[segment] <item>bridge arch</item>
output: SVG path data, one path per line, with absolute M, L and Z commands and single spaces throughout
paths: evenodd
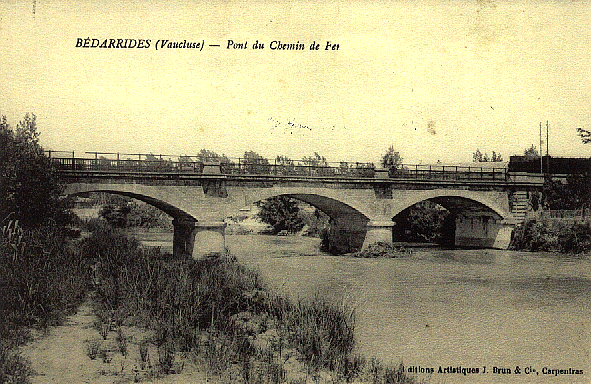
M 328 236 L 328 251 L 332 253 L 339 254 L 359 251 L 363 246 L 367 231 L 367 223 L 371 221 L 367 215 L 343 201 L 323 195 L 314 193 L 295 193 L 276 193 L 259 200 L 260 201 L 276 197 L 283 196 L 302 201 L 318 209 L 324 213 L 330 218 L 330 222 Z
M 299 200 L 317 208 L 332 218 L 336 218 L 344 216 L 355 216 L 362 220 L 369 221 L 369 217 L 361 211 L 342 201 L 334 198 L 318 194 L 304 193 L 278 193 L 263 197 L 260 201 L 276 197 L 283 196 L 290 197 Z
M 452 220 L 448 220 L 444 229 L 446 233 L 446 243 L 462 247 L 507 248 L 510 242 L 514 219 L 509 209 L 508 198 L 498 194 L 465 190 L 427 190 L 418 191 L 414 194 L 407 194 L 406 199 L 401 199 L 392 211 L 393 215 L 392 219 L 394 222 L 414 205 L 423 201 L 431 201 L 450 211 Z M 400 230 L 394 232 L 400 234 Z
M 501 200 L 498 193 L 488 194 L 486 192 L 465 190 L 446 190 L 439 189 L 435 190 L 427 190 L 415 191 L 411 194 L 405 194 L 403 198 L 397 199 L 398 203 L 393 208 L 391 212 L 394 218 L 403 211 L 420 202 L 428 200 L 437 203 L 455 214 L 459 214 L 471 212 L 491 215 L 493 217 L 498 220 L 507 220 L 512 217 L 508 204 L 508 199 Z
M 190 214 L 166 202 L 153 197 L 141 194 L 129 192 L 106 189 L 96 189 L 88 192 L 77 192 L 69 194 L 69 196 L 78 196 L 90 193 L 105 193 L 129 197 L 139 200 L 155 207 L 166 213 L 175 220 L 188 221 L 197 221 L 197 219 Z
M 278 196 L 291 196 L 318 208 L 331 217 L 336 217 L 346 214 L 352 214 L 362 216 L 368 219 L 374 216 L 369 203 L 375 199 L 373 190 L 366 190 L 362 189 L 354 190 L 341 189 L 337 188 L 316 187 L 312 188 L 303 186 L 279 186 L 271 188 L 258 188 L 255 193 L 251 193 L 246 189 L 237 190 L 234 194 L 246 193 L 250 198 L 250 202 L 252 203 Z
M 212 240 L 215 249 L 224 249 L 225 245 L 223 234 L 224 223 L 219 223 L 202 225 L 198 221 L 199 215 L 189 209 L 191 204 L 181 204 L 188 200 L 184 198 L 178 199 L 179 194 L 153 187 L 134 184 L 107 184 L 73 183 L 68 185 L 63 193 L 67 196 L 74 196 L 92 193 L 106 193 L 130 197 L 147 203 L 161 210 L 173 218 L 173 254 L 178 257 L 191 257 L 195 251 L 195 236 L 199 229 L 202 229 L 202 237 L 206 240 Z M 206 247 L 197 251 L 205 254 L 210 252 L 210 248 Z

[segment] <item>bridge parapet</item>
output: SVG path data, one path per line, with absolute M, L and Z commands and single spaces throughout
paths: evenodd
M 228 176 L 255 175 L 284 177 L 288 176 L 316 178 L 395 180 L 493 181 L 500 182 L 513 180 L 505 167 L 494 167 L 447 165 L 403 164 L 387 169 L 380 169 L 372 163 L 348 162 L 328 163 L 330 162 L 314 163 L 307 161 L 282 161 L 263 159 L 245 159 L 239 158 L 235 161 L 228 160 L 212 162 L 195 160 L 189 157 L 179 157 L 178 160 L 166 159 L 152 155 L 135 155 L 137 159 L 128 158 L 122 159 L 120 154 L 116 154 L 116 158 L 98 157 L 96 152 L 94 158 L 75 157 L 72 151 L 72 156 L 51 158 L 60 172 L 66 175 L 70 174 L 79 176 L 88 175 L 113 174 L 124 175 L 134 174 L 173 175 L 212 175 L 216 174 Z

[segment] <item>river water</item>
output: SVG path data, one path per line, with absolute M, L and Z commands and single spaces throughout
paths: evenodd
M 418 372 L 434 368 L 434 374 L 420 373 L 416 376 L 430 383 L 510 383 L 514 382 L 591 383 L 591 342 L 591 261 L 589 257 L 570 257 L 565 255 L 494 250 L 446 250 L 434 248 L 414 249 L 412 253 L 393 259 L 360 259 L 344 256 L 329 256 L 318 251 L 319 239 L 292 236 L 278 237 L 260 235 L 230 236 L 226 238 L 228 248 L 243 263 L 260 271 L 271 287 L 294 297 L 304 298 L 318 295 L 354 307 L 356 315 L 356 336 L 360 353 L 368 357 L 377 357 L 385 362 L 417 368 Z M 144 234 L 139 237 L 148 245 L 160 245 L 170 249 L 170 235 L 165 239 L 154 234 Z M 448 367 L 479 368 L 479 374 L 438 373 L 440 366 L 443 372 Z M 584 375 L 547 375 L 548 369 L 583 369 Z M 510 374 L 493 373 L 496 368 L 510 369 Z

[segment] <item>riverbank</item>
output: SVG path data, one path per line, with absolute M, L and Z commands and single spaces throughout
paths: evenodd
M 158 351 L 152 346 L 145 349 L 152 334 L 144 328 L 124 326 L 100 330 L 100 321 L 93 308 L 94 295 L 90 294 L 75 314 L 66 318 L 62 325 L 50 328 L 47 334 L 40 334 L 32 341 L 20 349 L 21 356 L 29 361 L 33 372 L 29 379 L 31 384 L 68 383 L 92 383 L 100 384 L 141 382 L 146 383 L 203 383 L 216 381 L 192 364 L 183 364 L 183 370 L 167 377 L 157 370 Z
M 293 236 L 231 235 L 226 237 L 226 245 L 242 264 L 258 272 L 272 291 L 296 300 L 321 297 L 336 303 L 345 302 L 349 308 L 355 308 L 355 326 L 356 352 L 364 356 L 379 358 L 384 364 L 427 367 L 463 364 L 496 366 L 532 364 L 540 368 L 547 364 L 588 368 L 588 346 L 591 293 L 591 262 L 588 257 L 571 254 L 472 249 L 412 248 L 412 255 L 396 258 L 374 258 L 368 259 L 329 256 L 319 251 L 319 239 Z M 477 377 L 454 377 L 454 383 L 506 383 L 506 376 L 484 375 Z M 450 377 L 418 373 L 419 379 L 428 382 L 446 382 Z M 558 383 L 572 382 L 565 376 L 552 379 Z M 146 239 L 154 240 L 151 233 Z
M 536 219 L 528 219 L 514 230 L 512 242 L 510 247 L 514 250 L 539 251 L 544 251 L 557 252 L 566 254 L 591 252 L 591 225 L 589 222 L 585 223 L 554 220 Z
M 294 300 L 277 294 L 267 287 L 258 274 L 239 264 L 229 255 L 207 260 L 171 260 L 157 250 L 142 250 L 136 241 L 109 230 L 97 231 L 82 242 L 82 251 L 100 263 L 97 269 L 97 299 L 94 304 L 101 326 L 140 327 L 149 330 L 153 335 L 145 342 L 156 348 L 158 359 L 155 365 L 158 373 L 178 373 L 174 365 L 186 361 L 199 366 L 222 382 L 317 383 L 348 382 L 355 379 L 361 382 L 373 381 L 369 377 L 379 377 L 384 383 L 415 382 L 399 368 L 385 366 L 376 360 L 363 358 L 355 352 L 355 315 L 347 306 L 325 301 L 319 297 L 305 300 Z
M 12 307 L 5 304 L 1 307 L 6 319 L 14 319 L 15 331 L 22 332 L 23 338 L 15 339 L 20 333 L 8 333 L 7 322 L 3 321 L 1 331 L 11 337 L 2 339 L 1 373 L 3 383 L 93 382 L 105 383 L 124 382 L 153 382 L 301 383 L 372 382 L 377 379 L 386 383 L 415 382 L 399 368 L 386 366 L 374 359 L 366 359 L 356 353 L 354 335 L 355 315 L 347 306 L 317 298 L 296 300 L 279 295 L 266 286 L 258 274 L 240 264 L 229 255 L 207 260 L 175 260 L 158 249 L 142 249 L 138 241 L 105 226 L 74 242 L 49 231 L 38 238 L 46 241 L 45 249 L 50 249 L 50 244 L 61 244 L 45 258 L 10 254 L 10 242 L 4 250 L 3 275 L 12 277 L 7 286 L 24 289 L 32 284 L 37 288 L 23 308 L 16 299 Z M 37 327 L 39 319 L 28 325 L 23 322 L 36 314 L 45 314 L 44 327 Z M 28 340 L 28 344 L 15 349 L 17 345 Z M 6 340 L 15 340 L 9 345 L 5 345 Z M 28 330 L 39 329 L 25 336 Z M 62 271 L 61 279 L 55 273 Z M 92 296 L 85 294 L 91 288 Z
M 88 263 L 68 237 L 72 234 L 68 230 L 50 223 L 26 230 L 20 227 L 17 221 L 10 221 L 2 227 L 0 235 L 0 320 L 0 383 L 26 383 L 31 371 L 30 364 L 17 353 L 18 347 L 30 340 L 32 333 L 43 333 L 52 326 L 60 324 L 66 316 L 72 313 L 84 299 L 88 286 Z

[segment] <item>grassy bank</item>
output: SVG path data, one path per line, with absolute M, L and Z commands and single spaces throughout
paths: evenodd
M 240 265 L 230 255 L 208 260 L 171 260 L 154 250 L 141 250 L 135 241 L 104 227 L 82 242 L 82 252 L 97 262 L 97 314 L 103 323 L 113 323 L 117 326 L 141 326 L 151 330 L 152 337 L 146 341 L 158 350 L 157 366 L 160 373 L 179 372 L 174 366 L 179 357 L 197 364 L 221 381 L 252 383 L 303 383 L 313 379 L 322 382 L 346 382 L 357 381 L 381 383 L 409 383 L 414 381 L 404 375 L 401 368 L 385 367 L 376 360 L 367 360 L 355 354 L 354 326 L 355 314 L 344 306 L 317 299 L 296 302 L 274 294 L 265 285 L 258 274 Z
M 582 253 L 591 251 L 591 226 L 587 223 L 572 223 L 560 221 L 538 220 L 532 219 L 526 221 L 515 229 L 511 245 L 511 248 L 515 250 L 540 251 L 552 251 L 564 253 Z
M 0 383 L 26 383 L 31 372 L 28 363 L 15 352 L 17 347 L 29 339 L 29 330 L 34 329 L 45 330 L 48 326 L 59 324 L 63 318 L 79 305 L 86 295 L 88 276 L 88 262 L 73 245 L 68 236 L 67 231 L 60 227 L 48 224 L 33 230 L 23 230 L 15 220 L 5 224 L 0 235 L 0 319 Z

